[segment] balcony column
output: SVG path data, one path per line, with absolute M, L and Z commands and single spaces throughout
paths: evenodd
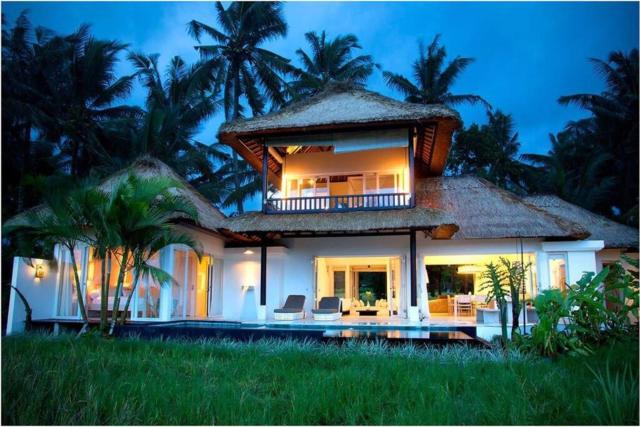
M 269 153 L 267 145 L 263 143 L 262 150 L 263 157 L 262 162 L 262 212 L 266 214 L 267 208 L 267 202 L 268 180 L 268 163 Z
M 416 236 L 416 231 L 412 228 L 409 233 L 410 239 L 410 252 L 409 257 L 410 269 L 410 304 L 408 308 L 408 319 L 411 321 L 419 321 L 419 311 L 417 293 L 417 271 Z
M 257 314 L 258 320 L 266 320 L 267 314 L 266 306 L 267 288 L 267 246 L 263 236 L 263 240 L 261 244 L 260 261 L 260 286 L 259 305 Z
M 416 203 L 415 198 L 415 166 L 414 139 L 414 135 L 413 128 L 408 129 L 408 150 L 409 174 L 409 191 L 411 195 L 410 203 L 411 207 L 415 207 Z

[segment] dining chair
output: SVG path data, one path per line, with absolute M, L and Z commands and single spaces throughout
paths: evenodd
M 462 294 L 464 295 L 458 295 L 456 298 L 457 310 L 458 314 L 462 315 L 464 313 L 469 316 L 473 315 L 473 311 L 472 296 Z

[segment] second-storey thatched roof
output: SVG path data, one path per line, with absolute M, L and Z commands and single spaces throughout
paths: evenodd
M 409 208 L 394 210 L 342 212 L 338 213 L 280 214 L 266 214 L 254 212 L 228 218 L 226 226 L 230 231 L 240 233 L 274 233 L 281 234 L 296 233 L 323 234 L 336 232 L 343 233 L 383 232 L 388 231 L 407 231 L 411 228 L 426 230 L 433 230 L 439 238 L 449 238 L 457 229 L 450 215 L 437 209 L 423 208 Z
M 572 221 L 580 224 L 591 233 L 590 239 L 603 240 L 606 248 L 638 249 L 638 229 L 633 228 L 616 222 L 566 201 L 554 195 L 537 195 L 524 198 L 526 201 L 556 216 L 568 221 Z
M 307 129 L 320 126 L 383 122 L 387 123 L 399 121 L 412 122 L 427 121 L 435 119 L 449 119 L 459 123 L 460 119 L 457 112 L 443 105 L 427 105 L 402 102 L 361 88 L 343 83 L 333 83 L 325 90 L 302 101 L 294 103 L 276 112 L 248 119 L 241 119 L 223 124 L 220 129 L 219 134 L 233 133 L 269 132 L 299 128 Z
M 456 111 L 443 105 L 426 105 L 402 102 L 355 86 L 343 83 L 332 83 L 323 91 L 306 99 L 294 103 L 276 112 L 247 119 L 240 119 L 221 125 L 218 135 L 221 142 L 232 147 L 258 171 L 262 171 L 263 144 L 272 138 L 303 136 L 303 138 L 316 134 L 324 134 L 332 132 L 343 132 L 370 131 L 378 129 L 407 129 L 407 145 L 409 138 L 409 131 L 415 132 L 416 144 L 416 167 L 424 175 L 440 175 L 444 169 L 453 131 L 460 126 L 460 117 Z M 268 164 L 268 179 L 276 186 L 280 186 L 281 166 L 271 155 Z M 280 151 L 278 156 L 284 156 L 286 152 Z M 271 147 L 272 150 L 278 151 L 279 147 Z
M 470 239 L 492 239 L 521 237 L 526 238 L 569 239 L 583 239 L 589 236 L 589 232 L 577 223 L 557 217 L 529 203 L 512 193 L 502 189 L 483 179 L 471 176 L 461 177 L 438 177 L 422 179 L 416 182 L 417 206 L 441 210 L 451 215 L 455 224 L 459 225 L 459 230 L 452 238 L 457 240 Z

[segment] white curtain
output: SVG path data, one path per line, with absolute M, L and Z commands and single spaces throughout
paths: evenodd
M 310 136 L 303 138 L 276 138 L 268 141 L 266 145 L 273 146 L 334 146 L 335 153 L 343 153 L 408 146 L 408 134 L 406 129 L 394 129 L 369 132 L 348 132 Z

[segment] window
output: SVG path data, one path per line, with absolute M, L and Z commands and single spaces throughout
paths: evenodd
M 346 297 L 346 270 L 335 270 L 333 273 L 333 278 L 334 296 L 342 298 Z
M 138 318 L 159 318 L 159 312 L 161 288 L 161 284 L 154 279 L 151 274 L 143 274 L 139 277 L 139 281 L 136 292 L 137 296 L 137 310 L 136 314 Z M 157 253 L 151 257 L 147 263 L 152 266 L 158 268 L 160 267 L 160 255 Z
M 567 280 L 566 263 L 566 259 L 565 255 L 561 254 L 553 254 L 549 256 L 549 261 L 550 287 L 553 289 L 558 289 L 562 291 L 566 291 Z
M 77 316 L 79 313 L 78 299 L 76 290 L 75 279 L 70 253 L 67 249 L 61 249 L 60 253 L 59 264 L 60 272 L 58 288 L 58 304 L 56 312 L 58 316 Z M 75 260 L 80 280 L 82 280 L 82 273 L 83 255 L 84 251 L 77 248 L 74 252 Z
M 395 193 L 397 188 L 395 182 L 397 177 L 393 174 L 380 174 L 379 177 L 379 185 L 378 194 L 388 194 Z
M 314 188 L 315 186 L 315 180 L 313 179 L 303 179 L 300 188 L 300 196 L 303 197 L 313 197 L 315 194 Z
M 299 191 L 298 180 L 297 178 L 295 179 L 289 179 L 288 182 L 288 191 L 287 193 L 288 197 L 298 197 L 299 195 Z

